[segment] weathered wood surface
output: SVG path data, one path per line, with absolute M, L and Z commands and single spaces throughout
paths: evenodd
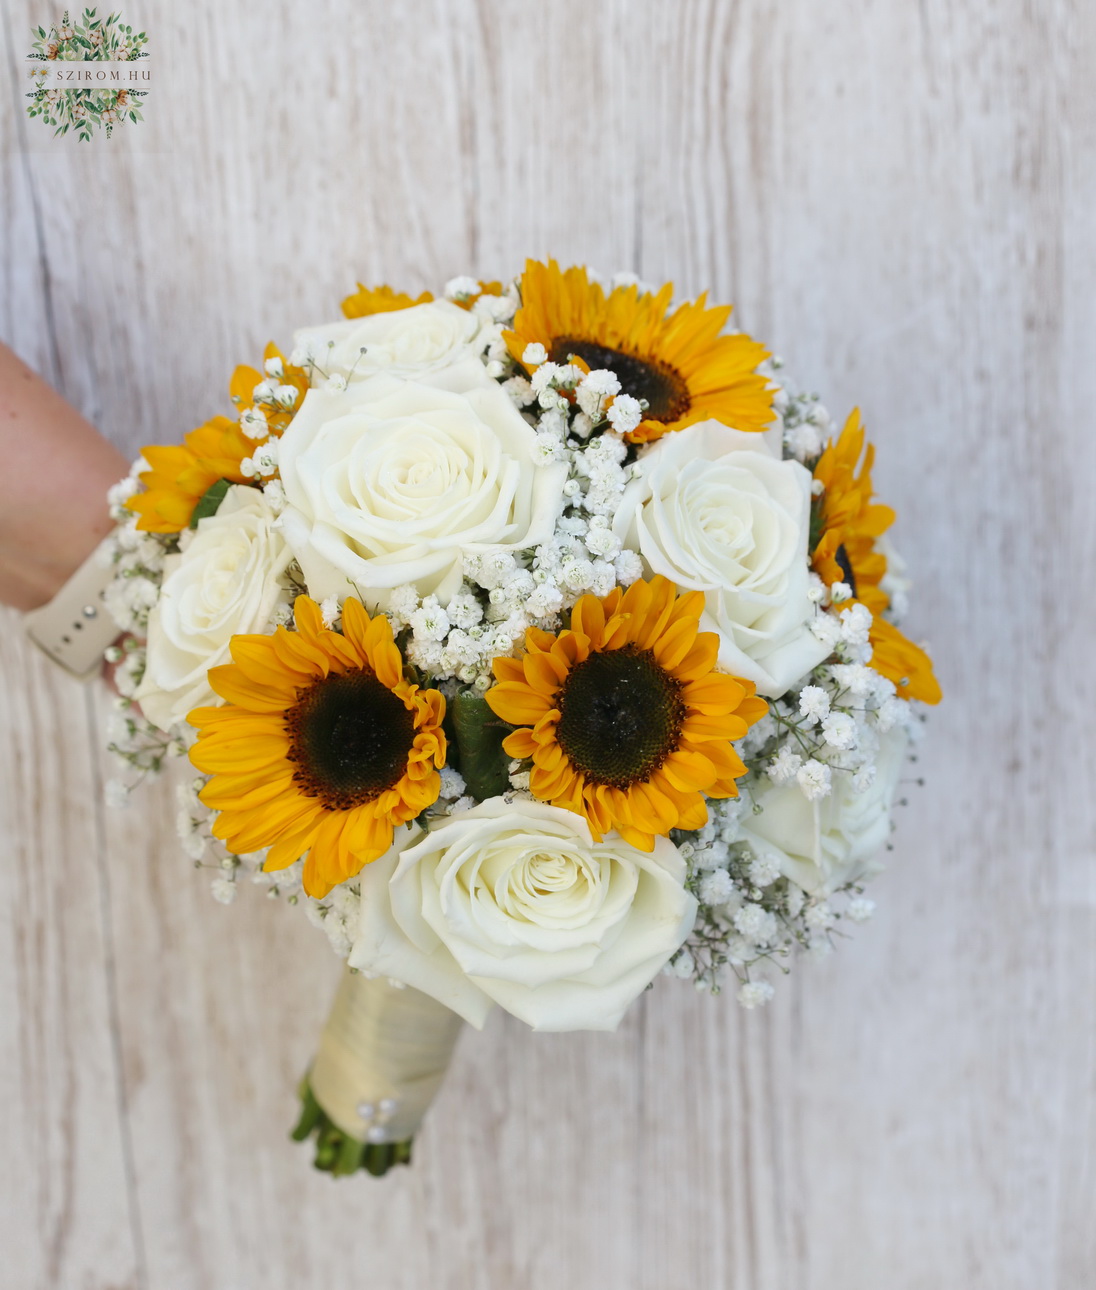
M 931 723 L 923 791 L 912 791 L 874 921 L 827 963 L 801 966 L 763 1015 L 665 983 L 636 1007 L 617 1036 L 537 1037 L 505 1018 L 466 1038 L 411 1172 L 334 1184 L 285 1139 L 300 1075 L 337 976 L 337 963 L 302 917 L 254 896 L 222 910 L 174 847 L 171 789 L 158 785 L 128 814 L 102 807 L 104 695 L 79 692 L 28 651 L 13 615 L 0 617 L 3 863 L 0 1281 L 16 1290 L 297 1290 L 301 1286 L 463 1290 L 728 1287 L 734 1290 L 1075 1290 L 1096 1283 L 1096 894 L 1092 776 L 1096 262 L 1091 211 L 1096 198 L 1095 9 L 1083 0 L 946 0 L 494 2 L 148 3 L 134 13 L 175 75 L 128 138 L 51 147 L 18 100 L 30 24 L 60 16 L 34 0 L 2 0 L 4 76 L 12 79 L 0 122 L 0 334 L 124 447 L 171 440 L 222 406 L 227 373 L 298 323 L 328 317 L 355 278 L 423 289 L 459 272 L 510 273 L 528 252 L 637 271 L 737 302 L 743 325 L 773 344 L 838 415 L 859 402 L 879 448 L 878 487 L 900 513 L 898 536 L 917 576 L 915 624 L 932 641 L 948 701 Z

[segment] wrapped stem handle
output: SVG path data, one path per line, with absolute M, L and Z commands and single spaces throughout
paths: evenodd
M 450 1065 L 462 1020 L 439 1002 L 409 987 L 398 988 L 383 978 L 369 978 L 348 969 L 344 974 L 320 1040 L 316 1058 L 302 1088 L 302 1115 L 293 1136 L 301 1140 L 318 1131 L 316 1166 L 342 1175 L 363 1167 L 378 1175 L 395 1163 L 409 1163 L 411 1142 Z

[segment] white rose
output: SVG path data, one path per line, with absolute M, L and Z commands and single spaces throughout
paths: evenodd
M 749 842 L 757 854 L 773 856 L 784 875 L 811 893 L 829 894 L 846 883 L 874 875 L 883 868 L 877 854 L 890 836 L 892 803 L 905 760 L 909 740 L 903 731 L 895 729 L 879 736 L 875 780 L 861 793 L 855 789 L 851 772 L 833 772 L 831 793 L 819 800 L 809 802 L 795 781 L 781 786 L 760 783 L 751 788 L 751 795 L 762 811 L 745 819 L 741 826 L 741 838 Z
M 317 599 L 347 592 L 352 583 L 368 601 L 386 607 L 392 588 L 412 582 L 421 595 L 435 594 L 445 606 L 460 587 L 464 554 L 518 551 L 548 541 L 553 531 L 567 470 L 565 463 L 536 464 L 536 434 L 497 383 L 483 378 L 482 365 L 474 361 L 445 373 L 450 389 L 378 375 L 335 393 L 311 389 L 279 445 L 280 471 L 289 505 L 283 516 L 286 536 L 302 567 L 310 593 Z
M 390 375 L 416 379 L 479 356 L 491 338 L 483 329 L 481 316 L 447 301 L 437 301 L 411 307 L 305 329 L 294 333 L 295 346 L 307 351 L 325 375 L 338 375 L 352 382 L 383 371 Z
M 682 589 L 702 590 L 707 598 L 701 628 L 720 634 L 719 664 L 724 670 L 753 681 L 761 694 L 776 698 L 825 658 L 830 649 L 809 630 L 816 610 L 809 598 L 808 553 L 811 475 L 799 462 L 779 460 L 760 436 L 739 431 L 710 420 L 661 437 L 640 457 L 640 475 L 626 487 L 614 520 L 614 533 L 641 555 L 649 573 L 663 575 Z
M 685 886 L 686 864 L 674 844 L 657 837 L 652 853 L 641 852 L 613 833 L 595 845 L 583 816 L 538 802 L 492 798 L 446 821 L 362 869 L 361 926 L 350 957 L 351 966 L 391 976 L 435 998 L 480 1028 L 494 1002 L 538 1030 L 615 1029 L 626 1009 L 682 944 L 694 924 L 697 903 Z
M 183 718 L 192 708 L 217 701 L 206 676 L 210 668 L 230 661 L 229 642 L 233 634 L 263 632 L 282 588 L 280 579 L 292 556 L 276 528 L 274 512 L 259 490 L 244 486 L 230 487 L 216 514 L 199 521 L 196 532 L 184 551 L 166 558 L 160 598 L 149 614 L 147 669 L 135 696 L 149 720 L 164 730 Z

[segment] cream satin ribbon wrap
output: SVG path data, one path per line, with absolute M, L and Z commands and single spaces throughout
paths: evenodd
M 414 1137 L 449 1067 L 463 1020 L 449 1009 L 416 989 L 395 987 L 385 978 L 371 978 L 346 970 L 323 1032 L 309 1078 L 312 1093 L 331 1121 L 352 1138 L 372 1142 L 400 1142 Z

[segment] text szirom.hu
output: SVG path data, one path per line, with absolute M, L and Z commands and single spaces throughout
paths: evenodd
M 96 88 L 131 87 L 150 84 L 152 79 L 150 66 L 125 63 L 89 62 L 57 62 L 48 66 L 47 75 L 42 78 L 42 84 L 49 88 L 80 89 Z

